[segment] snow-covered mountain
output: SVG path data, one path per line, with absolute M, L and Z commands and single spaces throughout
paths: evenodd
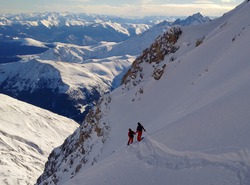
M 103 44 L 103 45 L 96 47 L 93 48 L 93 51 L 88 54 L 89 57 L 96 58 L 101 57 L 99 56 L 105 57 L 121 55 L 134 55 L 138 56 L 141 52 L 152 44 L 156 38 L 162 34 L 169 29 L 169 27 L 176 25 L 184 25 L 182 26 L 195 25 L 205 23 L 211 21 L 211 19 L 207 17 L 205 17 L 199 13 L 198 13 L 187 17 L 186 19 L 182 19 L 182 20 L 179 19 L 173 22 L 166 21 L 168 20 L 163 21 L 142 33 L 128 39 L 122 42 L 116 43 Z
M 62 144 L 66 137 L 68 137 L 79 125 L 75 122 L 67 118 L 57 115 L 45 110 L 14 99 L 5 95 L 0 94 L 0 146 L 0 185 L 33 185 L 40 174 L 41 174 L 44 168 L 44 165 L 52 149 Z
M 176 24 L 189 25 L 209 21 L 210 19 L 202 16 L 200 13 L 195 14 L 185 19 L 175 21 L 177 18 L 158 16 L 152 16 L 140 18 L 141 17 L 130 17 L 132 18 L 108 16 L 67 13 L 53 13 L 48 13 L 19 14 L 15 15 L 0 15 L 0 63 L 6 63 L 21 60 L 18 55 L 33 54 L 41 53 L 54 46 L 53 42 L 57 42 L 87 46 L 100 45 L 104 42 L 120 42 L 139 35 L 143 33 L 158 24 L 164 22 L 165 27 L 171 25 Z M 44 47 L 23 44 L 23 39 L 28 39 L 26 38 L 40 41 L 41 42 L 45 42 Z M 154 29 L 154 33 L 152 30 L 151 35 L 154 39 L 160 34 L 159 29 Z M 137 45 L 141 42 L 140 48 L 141 50 L 144 43 L 139 39 Z M 94 57 L 100 53 L 95 53 Z M 117 52 L 116 48 L 113 53 Z M 17 42 L 9 42 L 14 40 Z M 153 43 L 151 39 L 149 43 Z
M 250 88 L 249 84 L 250 76 L 250 67 L 248 46 L 250 42 L 250 2 L 247 0 L 233 10 L 219 18 L 202 25 L 182 27 L 174 27 L 166 32 L 161 36 L 135 60 L 132 66 L 123 79 L 123 85 L 108 95 L 103 96 L 98 104 L 86 117 L 85 121 L 74 134 L 68 137 L 64 144 L 52 152 L 43 173 L 38 180 L 37 184 L 78 185 L 98 184 L 103 185 L 124 184 L 134 184 L 203 185 L 213 184 L 218 185 L 250 185 L 250 146 L 249 141 L 250 121 Z M 128 128 L 136 129 L 137 122 L 141 122 L 147 130 L 145 137 L 140 143 L 136 142 L 129 146 L 126 145 Z
M 58 43 L 58 44 L 54 43 L 54 47 L 53 47 L 40 55 L 40 59 L 49 59 L 65 61 L 70 62 L 82 62 L 83 60 L 94 59 L 101 59 L 114 56 L 119 56 L 130 55 L 137 56 L 153 42 L 156 38 L 167 30 L 168 30 L 171 25 L 194 25 L 203 23 L 208 22 L 212 20 L 207 17 L 203 17 L 199 12 L 186 18 L 182 20 L 178 19 L 178 21 L 172 22 L 166 20 L 160 23 L 153 26 L 147 30 L 141 33 L 121 42 L 107 42 L 103 41 L 96 45 L 88 46 L 81 46 L 83 47 L 71 45 Z M 67 54 L 71 52 L 71 55 Z
M 102 95 L 108 91 L 111 91 L 120 85 L 121 77 L 127 70 L 136 56 L 140 54 L 146 47 L 152 43 L 155 38 L 169 28 L 169 22 L 165 21 L 157 25 L 138 35 L 120 43 L 112 42 L 102 42 L 97 45 L 91 46 L 80 46 L 72 44 L 62 43 L 53 43 L 51 44 L 42 42 L 29 38 L 16 38 L 11 43 L 16 44 L 16 49 L 19 53 L 18 57 L 23 58 L 23 60 L 16 63 L 11 63 L 0 65 L 0 92 L 35 105 L 52 111 L 59 114 L 72 118 L 77 121 L 81 122 L 91 106 Z M 20 52 L 25 47 L 30 52 L 36 53 L 37 50 L 41 50 L 44 52 L 35 55 L 31 53 L 27 57 Z M 14 52 L 3 44 L 2 45 L 5 49 L 1 52 Z
M 5 64 L 0 65 L 0 92 L 32 104 L 54 112 L 81 122 L 93 102 L 99 99 L 99 97 L 108 91 L 112 90 L 113 87 L 117 86 L 117 82 L 121 81 L 120 75 L 124 74 L 134 58 L 129 56 L 127 57 L 113 57 L 105 59 L 93 60 L 83 63 L 69 63 L 62 61 L 52 60 L 54 59 L 49 60 L 31 59 L 31 60 Z M 61 58 L 65 55 L 73 57 L 67 53 L 61 54 Z
M 209 17 L 205 17 L 200 13 L 195 13 L 197 14 L 193 14 L 192 16 L 189 16 L 185 19 L 184 20 L 178 19 L 171 24 L 172 25 L 179 25 L 183 26 L 192 25 L 197 25 L 205 22 L 209 22 L 211 19 Z
M 0 15 L 0 63 L 16 62 L 21 59 L 19 55 L 29 55 L 43 52 L 54 46 L 53 42 L 57 42 L 87 46 L 99 44 L 101 42 L 120 42 L 146 31 L 154 25 L 162 21 L 167 19 L 167 17 L 160 17 L 131 18 L 108 16 L 67 13 L 61 13 L 50 12 L 46 13 L 19 14 L 9 15 Z M 41 47 L 23 44 L 23 39 L 31 39 L 44 42 L 45 47 Z M 173 20 L 169 18 L 168 21 Z M 14 40 L 17 42 L 10 42 Z
M 167 17 L 156 17 L 134 18 L 127 18 L 108 16 L 67 13 L 61 13 L 50 12 L 46 13 L 40 13 L 8 15 L 0 15 L 0 63 L 14 62 L 20 60 L 20 55 L 29 55 L 43 52 L 54 46 L 53 42 L 57 42 L 80 45 L 85 45 L 87 46 L 99 44 L 101 42 L 120 42 L 146 31 L 154 25 L 162 21 L 167 19 Z M 23 39 L 31 39 L 43 42 L 45 47 L 24 44 Z

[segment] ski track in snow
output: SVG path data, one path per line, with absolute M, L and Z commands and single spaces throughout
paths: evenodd
M 224 159 L 224 157 L 219 155 L 215 155 L 193 152 L 183 152 L 175 151 L 169 148 L 148 136 L 140 143 L 135 143 L 129 146 L 129 150 L 135 153 L 136 157 L 147 165 L 150 166 L 161 167 L 166 168 L 170 170 L 195 169 L 203 168 L 207 167 L 211 167 L 225 171 L 233 175 L 238 178 L 236 179 L 239 183 L 239 185 L 250 185 L 250 166 L 247 166 L 243 163 L 236 161 L 232 161 Z

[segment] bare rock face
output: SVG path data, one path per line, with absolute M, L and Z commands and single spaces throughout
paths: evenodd
M 151 75 L 155 80 L 159 80 L 164 72 L 165 67 L 166 69 L 166 64 L 162 64 L 160 63 L 164 60 L 165 56 L 171 53 L 175 53 L 179 48 L 178 46 L 175 46 L 175 44 L 182 33 L 181 29 L 177 27 L 174 27 L 157 38 L 156 40 L 150 47 L 143 51 L 142 55 L 141 55 L 133 62 L 132 66 L 128 72 L 124 75 L 122 82 L 122 84 L 128 85 L 132 83 L 133 86 L 140 84 L 144 77 L 142 64 L 145 65 L 145 63 L 150 64 L 152 72 Z

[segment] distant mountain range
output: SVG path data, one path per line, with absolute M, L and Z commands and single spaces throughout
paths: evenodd
M 99 45 L 104 42 L 121 42 L 141 34 L 158 24 L 168 26 L 179 24 L 180 25 L 185 25 L 196 24 L 209 21 L 209 17 L 204 17 L 199 13 L 193 15 L 181 20 L 173 17 L 153 16 L 140 18 L 136 17 L 132 18 L 126 18 L 110 16 L 90 15 L 84 14 L 60 13 L 35 13 L 33 14 L 1 15 L 0 20 L 0 63 L 14 62 L 21 59 L 18 55 L 33 54 L 41 53 L 54 45 L 52 43 L 57 42 L 73 44 L 81 46 L 88 46 Z M 20 38 L 28 38 L 47 43 L 45 47 L 41 48 L 36 46 L 28 46 L 24 44 L 20 45 L 20 42 L 9 42 Z M 155 34 L 150 36 L 156 37 L 160 34 L 156 29 Z
M 26 37 L 45 42 L 59 42 L 76 44 L 81 45 L 91 45 L 96 44 L 101 41 L 118 42 L 128 39 L 130 37 L 140 34 L 154 25 L 169 18 L 166 17 L 156 17 L 134 18 L 125 18 L 110 16 L 65 13 L 37 13 L 35 14 L 2 15 L 0 19 L 0 37 L 1 41 L 9 40 L 15 37 Z
M 3 42 L 11 40 L 14 38 L 31 38 L 38 41 L 50 43 L 55 42 L 69 43 L 84 46 L 95 45 L 101 42 L 120 42 L 140 34 L 151 28 L 157 24 L 163 22 L 169 26 L 178 24 L 183 25 L 197 24 L 203 22 L 209 21 L 209 17 L 204 17 L 199 13 L 193 15 L 185 19 L 181 20 L 173 17 L 153 16 L 145 17 L 141 18 L 137 17 L 131 18 L 107 16 L 65 13 L 36 13 L 32 14 L 2 15 L 0 16 L 0 41 Z

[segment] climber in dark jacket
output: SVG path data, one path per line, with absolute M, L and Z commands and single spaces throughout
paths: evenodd
M 128 135 L 129 139 L 127 145 L 134 143 L 133 142 L 134 135 L 136 134 L 133 130 L 132 131 L 130 127 L 129 130 Z
M 139 134 L 137 134 L 137 139 L 139 142 L 143 139 L 141 138 L 143 130 L 146 132 L 146 131 L 143 126 L 142 126 L 140 122 L 138 122 L 137 131 L 135 132 Z

